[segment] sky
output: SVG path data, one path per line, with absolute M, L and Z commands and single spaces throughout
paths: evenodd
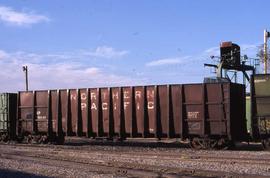
M 263 43 L 263 29 L 270 29 L 269 14 L 270 1 L 265 0 L 257 1 L 235 0 L 218 1 L 214 0 L 172 0 L 168 1 L 162 0 L 86 0 L 74 1 L 68 0 L 62 1 L 48 0 L 44 1 L 38 0 L 0 0 L 0 92 L 15 92 L 25 89 L 25 80 L 22 66 L 27 65 L 29 76 L 29 90 L 45 89 L 76 88 L 119 86 L 188 83 L 201 83 L 204 77 L 215 76 L 209 68 L 205 68 L 203 64 L 212 62 L 209 56 L 214 55 L 219 55 L 219 46 L 221 41 L 231 41 L 241 46 L 241 55 L 246 54 L 250 57 L 256 57 L 257 47 Z

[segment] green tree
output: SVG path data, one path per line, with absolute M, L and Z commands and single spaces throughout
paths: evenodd
M 264 45 L 262 44 L 263 45 L 259 45 L 258 48 L 256 56 L 260 59 L 260 62 L 264 63 Z M 268 47 L 267 53 L 268 59 L 267 57 L 268 60 L 268 64 L 270 60 L 270 51 Z
M 263 45 L 259 45 L 258 48 L 256 56 L 259 58 L 261 64 L 262 70 L 264 67 L 264 45 L 262 44 Z M 268 46 L 267 54 L 268 58 L 267 56 L 267 65 L 268 63 L 267 68 L 268 72 L 270 69 L 270 51 Z

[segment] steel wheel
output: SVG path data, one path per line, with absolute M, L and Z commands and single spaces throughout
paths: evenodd
M 33 142 L 33 138 L 32 135 L 28 135 L 26 138 L 26 142 L 30 144 Z
M 4 142 L 8 142 L 9 140 L 9 136 L 7 134 L 3 134 L 2 137 L 2 141 Z
M 270 150 L 270 140 L 268 139 L 263 139 L 262 142 L 263 148 L 266 150 Z
M 190 140 L 190 147 L 196 149 L 203 149 L 204 147 L 204 146 L 200 139 L 198 138 L 192 138 L 194 139 Z
M 214 139 L 207 139 L 193 138 L 190 142 L 190 144 L 191 148 L 198 149 L 215 149 L 218 143 L 218 141 Z

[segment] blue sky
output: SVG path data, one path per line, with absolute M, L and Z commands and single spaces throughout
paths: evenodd
M 270 1 L 255 1 L 233 0 L 221 1 L 207 0 L 203 1 L 187 0 L 172 0 L 168 1 L 146 0 L 127 1 L 113 0 L 96 0 L 62 1 L 48 0 L 44 1 L 30 0 L 9 0 L 0 2 L 0 63 L 1 67 L 0 76 L 0 91 L 16 91 L 24 89 L 24 76 L 22 70 L 22 65 L 28 65 L 29 71 L 30 89 L 71 88 L 129 85 L 163 84 L 174 83 L 187 83 L 202 82 L 204 77 L 212 75 L 209 69 L 204 69 L 203 64 L 210 61 L 209 55 L 219 55 L 218 46 L 221 41 L 232 41 L 242 46 L 242 54 L 247 54 L 251 57 L 255 57 L 257 46 L 263 43 L 263 30 L 270 27 L 268 11 L 270 5 Z

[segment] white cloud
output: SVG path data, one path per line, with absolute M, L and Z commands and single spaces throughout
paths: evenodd
M 7 58 L 8 56 L 8 55 L 5 51 L 1 50 L 0 51 L 0 60 L 3 59 Z
M 243 49 L 244 51 L 247 50 L 251 50 L 249 49 L 253 50 L 257 49 L 259 45 L 257 44 L 243 44 L 240 46 L 242 51 Z
M 0 66 L 2 66 L 0 73 L 0 92 L 15 92 L 19 90 L 24 90 L 24 75 L 22 69 L 22 65 L 27 65 L 29 72 L 29 87 L 31 90 L 38 89 L 48 89 L 71 88 L 99 87 L 114 86 L 133 85 L 146 84 L 145 80 L 141 77 L 135 78 L 118 74 L 114 74 L 112 71 L 105 67 L 95 66 L 92 64 L 85 61 L 81 61 L 77 59 L 73 60 L 62 60 L 63 55 L 55 54 L 41 54 L 22 52 L 23 51 L 17 52 L 9 53 L 0 49 L 0 56 L 5 56 L 0 61 Z M 48 60 L 52 55 L 55 60 L 54 61 Z M 68 57 L 67 52 L 64 56 Z
M 211 56 L 219 56 L 220 54 L 220 47 L 213 47 L 206 49 L 203 53 L 202 55 L 206 55 L 210 57 Z
M 259 43 L 257 44 L 244 44 L 240 45 L 241 49 L 241 55 L 247 55 L 247 56 L 252 58 L 253 56 L 253 58 L 257 56 L 256 55 L 258 51 L 260 45 Z
M 118 51 L 115 49 L 111 47 L 105 46 L 100 46 L 95 49 L 95 51 L 85 52 L 83 53 L 86 55 L 95 56 L 93 57 L 108 58 L 119 58 L 124 56 L 128 54 L 128 51 L 124 50 L 120 51 Z
M 85 71 L 86 73 L 91 75 L 95 75 L 101 72 L 99 68 L 93 67 L 92 67 L 85 69 Z
M 186 57 L 178 58 L 168 58 L 156 60 L 146 63 L 146 66 L 150 67 L 153 66 L 159 66 L 168 65 L 181 64 L 185 63 L 187 59 L 191 57 L 189 56 L 184 56 Z
M 39 15 L 32 12 L 20 12 L 16 11 L 10 7 L 0 6 L 0 20 L 7 23 L 19 26 L 35 24 L 35 23 L 46 22 L 50 21 L 51 20 L 47 17 L 43 15 Z
M 129 53 L 126 50 L 118 51 L 111 47 L 97 47 L 95 51 L 85 50 L 77 50 L 69 52 L 61 52 L 49 54 L 35 53 L 28 52 L 22 51 L 18 51 L 10 53 L 6 53 L 5 51 L 0 51 L 0 59 L 9 56 L 10 58 L 24 60 L 29 61 L 32 63 L 41 63 L 47 61 L 47 62 L 56 63 L 67 61 L 73 61 L 88 62 L 93 61 L 97 62 L 98 61 L 94 59 L 106 58 L 109 59 L 116 58 L 120 58 Z
M 256 57 L 256 54 L 258 49 L 259 43 L 254 43 L 256 44 L 241 44 L 239 45 L 241 50 L 241 55 L 247 54 L 250 57 Z M 214 56 L 220 56 L 220 47 L 218 46 L 214 47 L 211 47 L 205 50 L 202 55 L 207 56 L 209 57 L 213 55 Z

